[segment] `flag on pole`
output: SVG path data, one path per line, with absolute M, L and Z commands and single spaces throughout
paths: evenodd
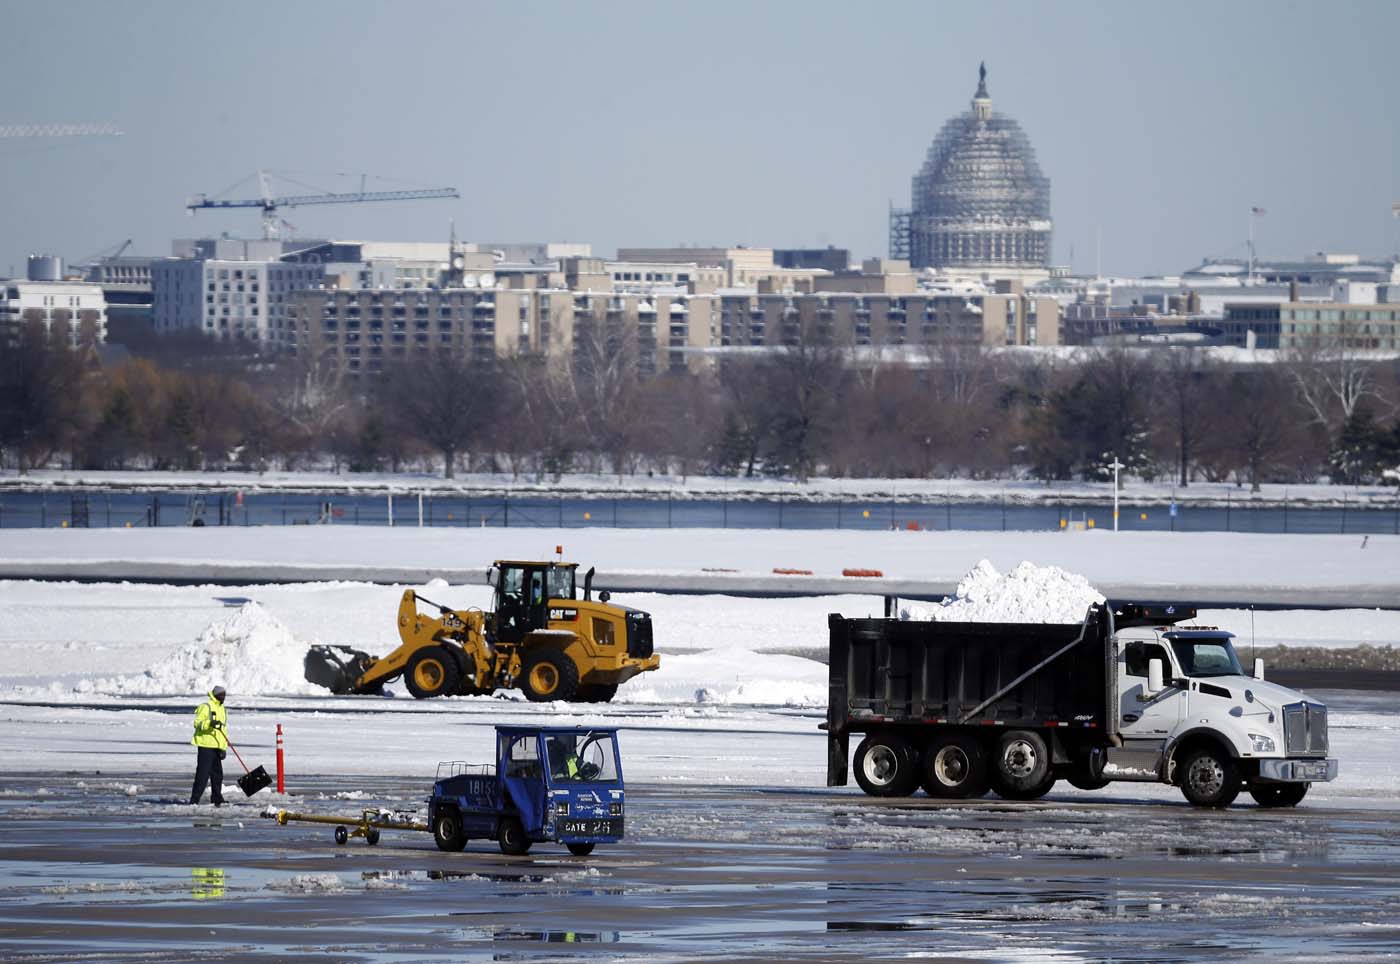
M 1257 216 L 1262 216 L 1266 214 L 1266 210 L 1264 208 L 1255 206 L 1251 208 L 1251 214 Z

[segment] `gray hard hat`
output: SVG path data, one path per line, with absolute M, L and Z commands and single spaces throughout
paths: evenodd
M 221 685 L 217 685 L 213 687 L 211 692 L 213 696 L 221 702 L 224 701 L 226 694 L 225 688 Z

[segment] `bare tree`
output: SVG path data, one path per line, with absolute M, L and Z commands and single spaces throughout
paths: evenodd
M 1188 487 L 1197 438 L 1209 415 L 1212 404 L 1211 384 L 1215 370 L 1207 354 L 1196 347 L 1167 347 L 1160 356 L 1157 371 L 1160 392 L 1168 417 L 1164 420 L 1168 426 L 1177 465 L 1178 485 Z
M 439 452 L 444 459 L 444 478 L 454 478 L 457 457 L 475 439 L 484 436 L 496 390 L 494 373 L 485 363 L 476 363 L 454 350 L 421 351 L 404 358 L 383 373 L 384 396 L 392 408 L 394 426 Z
M 1325 432 L 1329 444 L 1338 437 L 1343 425 L 1353 416 L 1358 406 L 1368 398 L 1386 402 L 1380 392 L 1377 361 L 1366 358 L 1360 346 L 1365 339 L 1358 321 L 1343 321 L 1327 333 L 1308 338 L 1300 337 L 1296 345 L 1285 355 L 1285 367 L 1292 379 L 1296 391 L 1310 419 Z

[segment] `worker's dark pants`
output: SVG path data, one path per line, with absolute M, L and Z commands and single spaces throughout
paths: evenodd
M 207 784 L 211 784 L 211 800 L 215 805 L 223 804 L 222 787 L 223 774 L 220 751 L 214 748 L 198 747 L 197 769 L 191 794 L 190 803 L 195 804 L 199 803 Z

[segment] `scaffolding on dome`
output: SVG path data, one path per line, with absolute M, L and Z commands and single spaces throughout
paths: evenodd
M 911 209 L 908 218 L 908 254 L 913 267 L 983 265 L 1030 268 L 1047 266 L 1050 254 L 1050 182 L 1042 173 L 1029 140 L 1014 119 L 991 112 L 991 101 L 981 85 L 972 109 L 948 120 L 930 146 L 921 170 L 912 179 Z M 891 211 L 891 247 L 893 253 L 896 231 L 896 212 Z

